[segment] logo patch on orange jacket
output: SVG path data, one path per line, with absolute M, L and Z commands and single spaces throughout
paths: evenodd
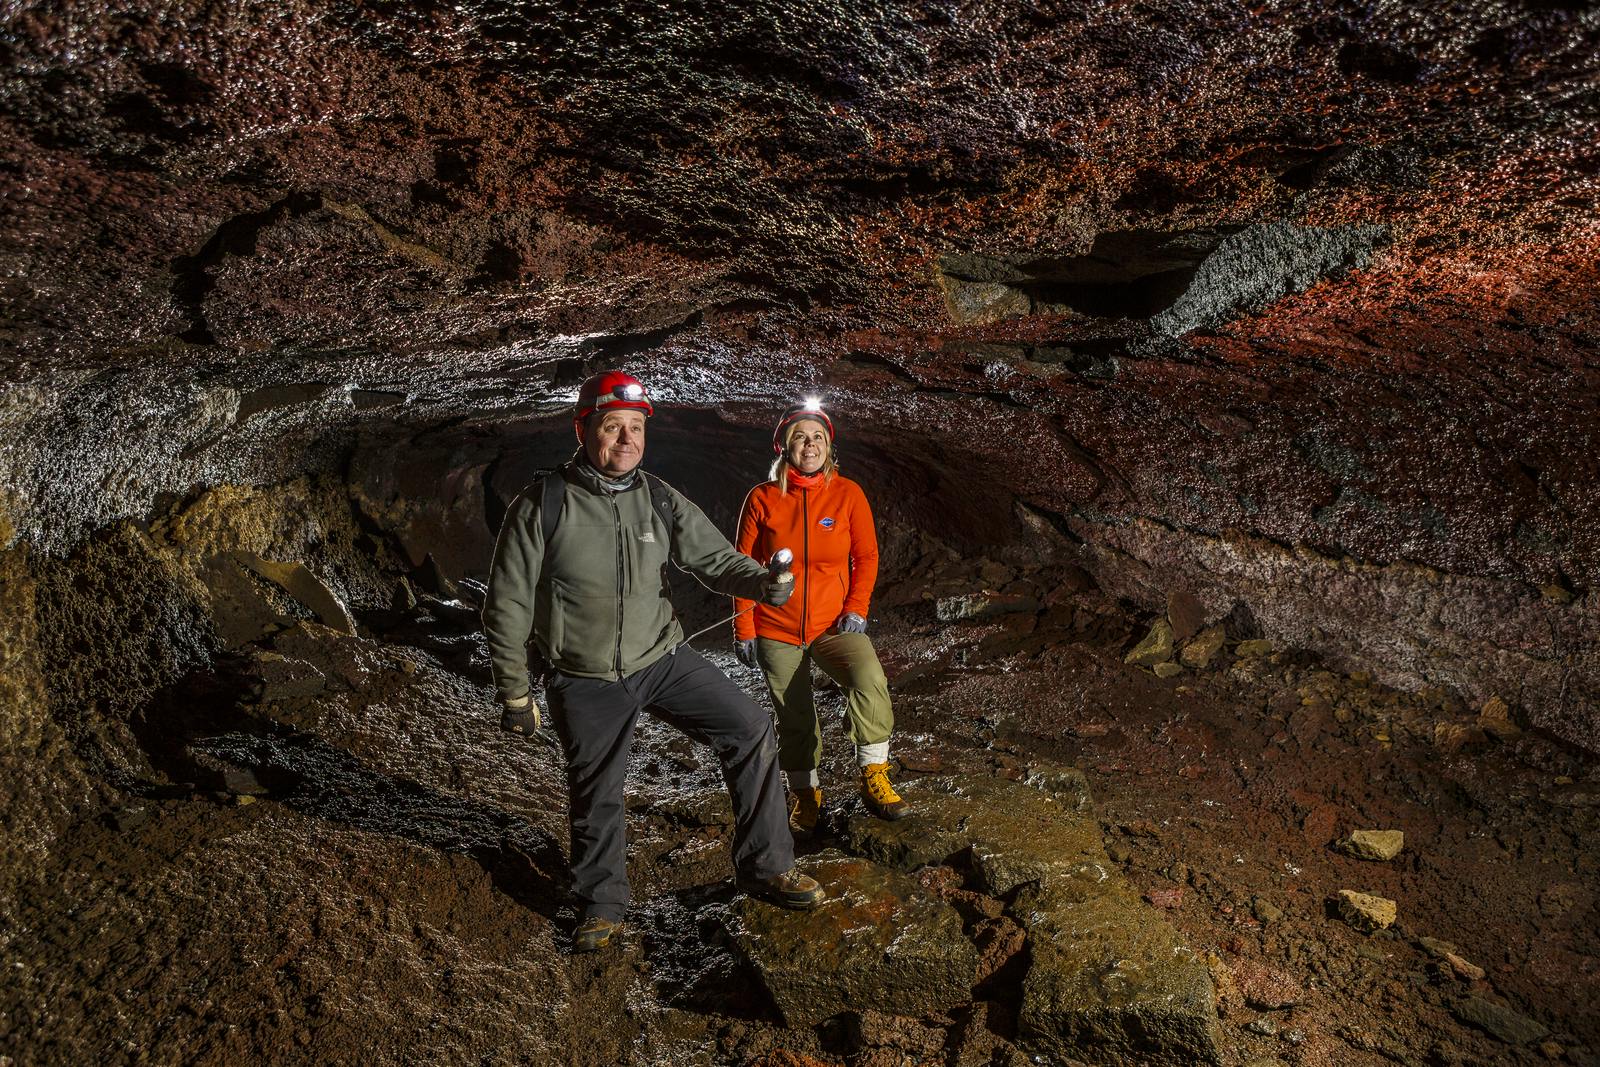
M 835 524 L 835 519 L 832 517 L 824 517 L 820 519 L 818 524 L 823 527 L 831 530 Z

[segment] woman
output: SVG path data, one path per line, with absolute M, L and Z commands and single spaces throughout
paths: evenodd
M 870 508 L 858 484 L 838 474 L 832 422 L 815 401 L 785 412 L 774 432 L 771 480 L 752 489 L 741 511 L 736 546 L 744 554 L 765 560 L 784 547 L 793 551 L 795 590 L 785 605 L 777 608 L 736 599 L 735 639 L 739 661 L 763 672 L 777 713 L 780 763 L 794 798 L 790 826 L 799 834 L 813 833 L 821 816 L 822 796 L 818 774 L 822 741 L 810 685 L 813 662 L 837 682 L 846 694 L 849 734 L 855 745 L 863 799 L 873 814 L 893 821 L 909 811 L 888 780 L 888 747 L 894 718 L 885 675 L 866 632 L 868 608 L 878 569 L 878 551 Z

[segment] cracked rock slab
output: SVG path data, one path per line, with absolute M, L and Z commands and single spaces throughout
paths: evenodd
M 966 854 L 985 893 L 1014 899 L 1007 911 L 1025 927 L 1032 958 L 1024 980 L 1019 1027 L 1023 1046 L 1052 1062 L 1075 1061 L 1113 1066 L 1220 1064 L 1215 991 L 1206 965 L 1159 915 L 1144 904 L 1107 858 L 1085 778 L 1074 769 L 1041 769 L 1021 783 L 999 778 L 927 778 L 904 783 L 898 790 L 913 808 L 914 816 L 892 824 L 860 815 L 849 822 L 845 839 L 850 850 L 907 870 Z
M 868 1010 L 915 1018 L 969 1002 L 978 964 L 977 948 L 964 936 L 959 913 L 904 874 L 864 859 L 828 851 L 808 861 L 804 868 L 827 889 L 828 900 L 812 912 L 792 912 L 741 896 L 728 910 L 726 924 L 732 943 L 753 968 L 789 1027 L 810 1026 L 843 1012 Z

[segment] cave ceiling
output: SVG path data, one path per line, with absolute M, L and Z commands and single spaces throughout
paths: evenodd
M 1600 573 L 1596 395 L 1600 14 L 1588 2 L 923 4 L 211 3 L 148 4 L 10 4 L 0 26 L 0 168 L 7 488 L 12 529 L 47 547 L 197 484 L 270 478 L 338 456 L 360 432 L 532 423 L 550 429 L 584 373 L 617 362 L 648 376 L 660 399 L 754 429 L 801 392 L 821 392 L 865 443 L 979 457 L 1041 511 L 1249 534 L 1381 564 L 1397 560 L 1582 593 Z

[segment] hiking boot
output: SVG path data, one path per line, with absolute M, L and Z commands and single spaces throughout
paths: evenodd
M 895 791 L 888 778 L 889 763 L 876 763 L 861 767 L 862 781 L 861 791 L 863 799 L 868 809 L 879 818 L 889 821 L 899 820 L 909 814 L 909 807 Z
M 789 821 L 791 832 L 797 837 L 811 837 L 815 832 L 821 817 L 822 795 L 820 788 L 802 788 L 796 791 L 790 808 Z
M 581 953 L 598 951 L 608 946 L 621 927 L 621 923 L 612 921 L 596 916 L 591 916 L 583 921 L 574 932 L 572 948 L 574 953 Z
M 747 895 L 779 906 L 796 910 L 809 910 L 819 905 L 825 898 L 824 890 L 817 881 L 792 867 L 788 872 L 770 878 L 762 879 L 740 875 L 736 879 L 736 888 Z

